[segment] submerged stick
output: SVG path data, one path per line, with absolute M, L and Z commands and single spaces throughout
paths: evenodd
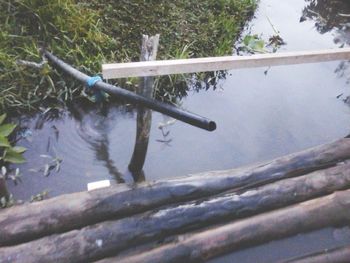
M 136 182 L 144 181 L 144 177 L 142 169 L 144 164 L 147 152 L 151 127 L 152 117 L 152 113 L 150 109 L 147 109 L 139 105 L 137 113 L 137 122 L 136 137 L 134 149 L 132 157 L 130 163 L 128 167 L 132 174 Z M 159 34 L 149 38 L 147 35 L 143 35 L 142 40 L 140 61 L 152 61 L 156 59 L 159 41 Z M 154 78 L 152 77 L 143 77 L 145 78 L 140 78 L 140 82 L 137 93 L 142 96 L 148 98 L 153 98 Z
M 284 261 L 284 263 L 345 263 L 350 261 L 350 246 L 346 246 L 342 247 L 329 250 L 327 250 L 314 254 L 298 258 L 292 260 Z
M 229 194 L 205 200 L 182 204 L 173 207 L 163 208 L 158 211 L 151 212 L 119 220 L 104 222 L 74 231 L 47 237 L 15 247 L 0 249 L 0 261 L 7 257 L 13 258 L 16 254 L 18 262 L 24 261 L 29 262 L 65 262 L 72 258 L 76 262 L 85 262 L 104 257 L 135 246 L 144 244 L 145 242 L 158 241 L 175 234 L 183 233 L 190 230 L 206 227 L 211 224 L 220 223 L 230 220 L 250 216 L 265 211 L 282 207 L 314 198 L 350 187 L 350 162 L 331 168 L 318 171 L 296 178 L 284 180 L 239 194 Z M 97 239 L 102 245 L 95 244 Z M 71 247 L 80 247 L 72 251 Z M 54 246 L 46 244 L 55 244 Z
M 68 194 L 37 203 L 27 204 L 0 211 L 0 246 L 6 246 L 25 242 L 51 234 L 80 228 L 95 223 L 106 220 L 126 217 L 162 206 L 193 200 L 217 194 L 230 190 L 247 188 L 257 184 L 263 184 L 291 177 L 299 176 L 316 170 L 334 165 L 338 162 L 350 158 L 350 139 L 342 139 L 332 143 L 320 146 L 287 156 L 281 157 L 261 165 L 254 165 L 238 169 L 216 172 L 211 172 L 175 179 L 141 184 L 134 188 L 120 186 L 88 192 Z
M 143 97 L 134 93 L 113 85 L 106 83 L 102 81 L 97 81 L 92 88 L 100 90 L 123 99 L 129 102 L 134 104 L 143 106 L 167 115 L 184 122 L 197 127 L 210 131 L 214 131 L 216 128 L 216 123 L 208 119 L 181 109 L 171 105 L 154 100 Z M 58 68 L 62 70 L 69 75 L 85 85 L 90 78 L 89 76 L 79 71 L 47 51 L 43 51 L 44 54 L 53 65 Z
M 2 176 L 0 176 L 0 199 L 5 198 L 6 201 L 8 201 L 10 196 L 9 191 L 8 192 L 6 181 L 4 177 Z M 1 208 L 1 204 L 0 202 L 0 206 Z

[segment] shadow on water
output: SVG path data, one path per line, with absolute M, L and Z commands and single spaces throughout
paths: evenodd
M 109 106 L 103 103 L 89 110 L 85 108 L 75 104 L 70 105 L 69 111 L 77 122 L 77 129 L 78 133 L 82 139 L 86 142 L 95 153 L 96 160 L 102 162 L 107 169 L 109 174 L 114 177 L 117 183 L 125 183 L 125 180 L 123 178 L 123 174 L 119 171 L 110 155 L 109 150 L 109 143 L 108 134 L 109 126 L 114 120 L 108 117 L 109 110 Z
M 45 190 L 49 190 L 49 196 L 55 196 L 60 194 L 86 190 L 86 185 L 90 182 L 108 179 L 114 183 L 124 183 L 126 172 L 119 169 L 119 165 L 124 167 L 130 156 L 129 149 L 133 139 L 133 130 L 135 125 L 133 109 L 128 106 L 114 106 L 103 104 L 98 105 L 80 101 L 70 105 L 66 110 L 53 108 L 46 109 L 41 113 L 30 116 L 22 116 L 17 119 L 20 127 L 17 138 L 17 144 L 24 146 L 28 149 L 24 156 L 28 161 L 20 166 L 23 182 L 14 187 L 9 181 L 9 186 L 16 199 L 22 199 L 27 200 L 32 196 Z M 116 138 L 112 144 L 117 143 L 111 152 L 110 134 L 114 130 Z M 128 177 L 129 182 L 133 181 Z

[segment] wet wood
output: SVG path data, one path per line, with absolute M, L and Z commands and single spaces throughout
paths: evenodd
M 332 49 L 308 51 L 290 52 L 267 54 L 258 54 L 247 56 L 231 56 L 215 57 L 199 58 L 183 59 L 159 61 L 106 64 L 102 64 L 102 71 L 104 79 L 144 76 L 151 76 L 188 73 L 201 72 L 247 68 L 264 67 L 286 65 L 321 62 L 337 60 L 346 60 L 350 59 L 350 48 L 342 48 L 340 49 Z
M 350 260 L 350 246 L 344 246 L 344 247 L 328 250 L 322 251 L 322 252 L 307 256 L 299 258 L 292 260 L 285 261 L 285 263 L 348 263 Z
M 0 246 L 19 244 L 48 235 L 76 229 L 106 220 L 128 217 L 143 212 L 154 209 L 161 206 L 174 204 L 187 201 L 195 200 L 228 191 L 245 189 L 283 179 L 302 175 L 320 169 L 332 166 L 341 161 L 350 158 L 350 139 L 342 139 L 335 142 L 276 159 L 265 164 L 224 171 L 211 172 L 165 181 L 146 183 L 131 187 L 125 186 L 119 186 L 95 191 L 78 193 L 61 196 L 37 203 L 23 205 L 0 211 Z
M 133 154 L 130 163 L 128 167 L 132 174 L 136 182 L 144 181 L 144 178 L 142 170 L 145 160 L 147 152 L 148 146 L 151 127 L 152 115 L 152 111 L 139 105 L 137 113 L 137 123 L 136 136 Z M 152 61 L 156 59 L 159 41 L 159 34 L 151 37 L 144 35 L 142 37 L 141 54 L 140 61 Z M 137 92 L 141 96 L 149 98 L 153 98 L 154 77 L 142 77 L 140 81 Z
M 289 207 L 262 214 L 197 233 L 177 236 L 176 241 L 154 248 L 153 250 L 125 258 L 114 258 L 101 260 L 99 263 L 115 262 L 124 263 L 151 263 L 164 262 L 164 258 L 168 262 L 203 262 L 210 259 L 236 250 L 301 233 L 331 226 L 335 226 L 347 224 L 350 219 L 350 189 L 324 197 L 312 200 Z
M 152 241 L 158 241 L 175 234 L 206 227 L 212 224 L 222 223 L 230 220 L 253 215 L 262 212 L 290 205 L 350 187 L 350 161 L 331 168 L 314 172 L 300 177 L 284 180 L 239 194 L 227 194 L 206 200 L 199 200 L 188 203 L 183 203 L 177 206 L 165 207 L 159 210 L 149 212 L 120 220 L 104 222 L 78 230 L 47 237 L 15 247 L 0 249 L 0 261 L 7 257 L 13 258 L 19 255 L 27 262 L 56 262 L 60 260 L 64 262 L 69 258 L 74 258 L 74 261 L 83 262 L 101 258 L 111 254 Z

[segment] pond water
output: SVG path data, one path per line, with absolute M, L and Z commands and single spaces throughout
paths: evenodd
M 238 70 L 230 71 L 225 80 L 220 80 L 216 90 L 193 92 L 182 101 L 183 108 L 214 120 L 217 124 L 217 131 L 209 132 L 192 127 L 178 121 L 163 130 L 170 133 L 165 138 L 158 126 L 172 120 L 158 113 L 154 113 L 148 152 L 144 169 L 146 180 L 164 179 L 209 170 L 221 170 L 270 159 L 344 137 L 350 133 L 350 108 L 343 101 L 350 92 L 347 76 L 347 64 L 340 61 L 314 64 Z M 132 182 L 132 176 L 126 171 L 132 154 L 135 137 L 136 115 L 134 109 L 128 106 L 117 106 L 106 109 L 75 106 L 69 111 L 53 110 L 49 113 L 20 118 L 23 137 L 17 144 L 29 148 L 25 155 L 28 162 L 20 166 L 23 182 L 15 186 L 9 182 L 9 187 L 15 198 L 27 200 L 33 195 L 48 190 L 50 196 L 85 190 L 87 183 L 100 180 L 109 179 L 114 183 Z M 343 14 L 350 14 L 350 5 L 347 1 L 261 0 L 256 16 L 249 24 L 245 33 L 258 34 L 265 40 L 275 34 L 273 27 L 280 32 L 281 36 L 287 44 L 281 47 L 278 52 L 342 47 L 350 41 L 350 18 Z M 306 235 L 267 245 L 232 255 L 225 259 L 230 262 L 235 259 L 239 262 L 270 262 L 281 258 L 279 248 L 296 245 L 313 240 L 324 240 L 309 246 L 309 250 L 326 248 L 343 242 L 350 242 L 349 230 L 345 229 L 340 243 L 334 237 L 334 232 L 339 230 L 328 229 Z M 57 158 L 61 159 L 59 171 L 56 171 Z M 293 256 L 293 252 L 281 255 Z M 262 255 L 270 255 L 262 260 Z

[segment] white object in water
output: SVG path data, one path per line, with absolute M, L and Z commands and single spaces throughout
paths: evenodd
M 97 189 L 109 187 L 111 184 L 110 185 L 110 180 L 101 180 L 103 181 L 99 181 L 88 183 L 87 186 L 88 191 L 96 190 Z

